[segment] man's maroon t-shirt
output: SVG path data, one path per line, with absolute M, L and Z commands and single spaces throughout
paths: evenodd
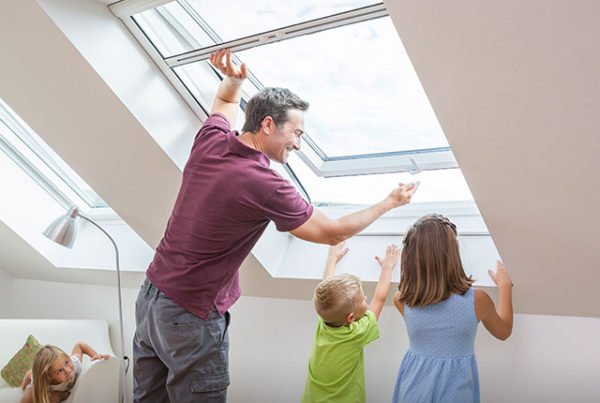
M 262 152 L 252 149 L 239 141 L 225 116 L 217 113 L 209 117 L 195 138 L 190 157 L 183 172 L 182 184 L 163 238 L 147 271 L 147 276 L 151 283 L 184 309 L 206 320 L 214 305 L 222 315 L 240 297 L 238 269 L 269 223 L 273 221 L 279 231 L 290 231 L 305 223 L 313 212 L 313 207 L 300 196 L 295 187 L 269 167 L 269 160 Z

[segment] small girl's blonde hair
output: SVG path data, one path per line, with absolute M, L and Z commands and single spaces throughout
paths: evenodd
M 361 281 L 357 276 L 350 274 L 338 274 L 322 281 L 316 288 L 314 293 L 313 302 L 316 310 L 320 317 L 328 324 L 337 326 L 345 324 L 347 315 L 353 311 L 357 303 L 357 298 L 362 287 Z
M 70 359 L 67 353 L 55 346 L 51 345 L 45 345 L 35 356 L 32 369 L 32 374 L 33 382 L 32 389 L 33 403 L 50 403 L 49 388 L 52 384 L 52 379 L 49 371 L 56 359 L 63 357 L 66 359 Z

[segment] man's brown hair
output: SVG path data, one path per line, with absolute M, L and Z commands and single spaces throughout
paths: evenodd
M 450 220 L 440 214 L 430 214 L 418 219 L 408 231 L 404 239 L 401 257 L 401 277 L 399 285 L 399 301 L 411 307 L 427 306 L 447 299 L 452 293 L 463 294 L 471 287 L 474 280 L 466 276 L 460 258 L 456 227 Z

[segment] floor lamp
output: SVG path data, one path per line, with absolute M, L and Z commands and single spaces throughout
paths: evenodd
M 72 248 L 74 242 L 77 234 L 78 225 L 75 218 L 79 217 L 87 221 L 96 227 L 109 238 L 114 248 L 116 256 L 116 266 L 117 278 L 120 338 L 120 352 L 121 356 L 120 369 L 121 394 L 120 399 L 123 403 L 126 392 L 126 382 L 124 374 L 124 360 L 129 359 L 125 356 L 124 347 L 124 341 L 123 320 L 122 305 L 121 282 L 120 273 L 119 252 L 116 244 L 114 240 L 104 229 L 89 218 L 79 213 L 77 207 L 72 206 L 65 215 L 59 217 L 51 223 L 43 233 L 49 239 L 59 244 L 68 248 Z

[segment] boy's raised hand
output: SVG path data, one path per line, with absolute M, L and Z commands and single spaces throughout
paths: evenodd
M 381 259 L 378 255 L 375 258 L 381 267 L 382 270 L 393 270 L 396 266 L 399 260 L 400 256 L 400 250 L 397 245 L 392 244 L 387 247 L 386 252 L 385 258 Z
M 334 273 L 336 264 L 346 255 L 349 249 L 345 247 L 345 242 L 343 241 L 338 244 L 329 247 L 328 257 L 324 273 L 324 279 L 331 277 Z
M 347 253 L 349 250 L 349 248 L 345 247 L 345 241 L 343 241 L 336 245 L 334 245 L 329 247 L 328 258 L 328 260 L 332 261 L 335 263 L 339 262 Z
M 381 267 L 381 271 L 369 309 L 374 313 L 376 318 L 379 319 L 379 316 L 389 292 L 393 270 L 397 264 L 400 256 L 400 250 L 397 245 L 392 244 L 387 247 L 385 256 L 383 259 L 377 256 L 375 258 Z

